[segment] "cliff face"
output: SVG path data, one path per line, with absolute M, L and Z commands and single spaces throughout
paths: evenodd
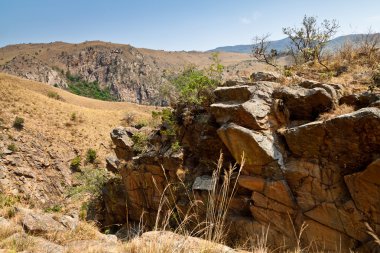
M 32 80 L 43 82 L 65 88 L 68 82 L 65 74 L 69 71 L 71 75 L 76 75 L 87 81 L 97 81 L 103 87 L 108 87 L 114 95 L 122 101 L 133 102 L 143 104 L 159 105 L 163 104 L 163 100 L 159 93 L 160 88 L 166 81 L 165 77 L 170 73 L 174 73 L 189 65 L 196 65 L 201 68 L 208 66 L 211 62 L 211 53 L 189 52 L 169 52 L 135 48 L 129 45 L 115 44 L 95 41 L 76 44 L 60 43 L 15 45 L 0 48 L 0 71 Z M 228 74 L 230 76 L 238 73 L 241 68 L 264 67 L 257 63 L 237 69 L 235 65 L 250 59 L 249 55 L 229 53 L 222 53 L 220 57 L 224 65 L 232 67 Z
M 366 94 L 345 96 L 342 85 L 305 81 L 285 88 L 275 82 L 260 81 L 252 83 L 236 83 L 231 86 L 220 87 L 215 90 L 216 103 L 207 108 L 193 108 L 179 107 L 174 112 L 177 128 L 177 136 L 180 148 L 173 144 L 173 137 L 167 135 L 167 124 L 150 136 L 148 149 L 137 156 L 133 151 L 133 144 L 130 140 L 138 130 L 117 128 L 111 134 L 119 161 L 115 166 L 108 166 L 122 175 L 122 181 L 116 186 L 121 187 L 126 204 L 121 200 L 116 208 L 113 200 L 117 199 L 110 190 L 105 191 L 106 223 L 122 223 L 126 220 L 140 222 L 142 217 L 147 226 L 155 226 L 157 211 L 163 212 L 161 203 L 163 196 L 173 194 L 166 191 L 167 187 L 175 185 L 173 202 L 178 216 L 188 212 L 194 206 L 185 191 L 192 191 L 199 202 L 207 206 L 212 174 L 220 151 L 224 152 L 224 165 L 242 163 L 242 155 L 246 156 L 245 163 L 237 180 L 238 188 L 229 206 L 228 216 L 229 232 L 228 238 L 229 242 L 252 239 L 268 229 L 267 244 L 275 248 L 296 246 L 295 234 L 302 230 L 301 247 L 313 244 L 320 250 L 348 252 L 352 250 L 366 252 L 377 247 L 368 233 L 367 222 L 378 234 L 380 230 L 379 195 L 380 166 L 380 110 L 378 106 L 380 95 Z M 343 103 L 353 107 L 353 112 L 334 116 L 326 120 L 317 120 L 321 114 L 335 109 Z M 216 178 L 218 186 L 226 178 L 221 175 Z M 126 213 L 128 217 L 115 215 L 115 209 L 117 214 Z M 112 220 L 112 217 L 124 217 L 120 220 Z M 107 185 L 111 189 L 116 185 Z M 369 101 L 364 104 L 359 101 Z

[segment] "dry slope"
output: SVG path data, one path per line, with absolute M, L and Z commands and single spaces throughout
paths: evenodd
M 2 191 L 27 196 L 38 203 L 48 202 L 62 194 L 65 187 L 71 184 L 71 173 L 69 169 L 70 161 L 78 155 L 84 156 L 89 148 L 96 149 L 99 162 L 104 164 L 104 159 L 111 147 L 111 143 L 106 141 L 109 137 L 109 133 L 115 125 L 120 125 L 123 118 L 127 114 L 136 114 L 136 121 L 148 121 L 154 107 L 141 106 L 124 102 L 106 102 L 80 97 L 59 89 L 44 84 L 23 79 L 5 74 L 0 74 L 0 117 L 1 121 L 0 134 L 0 184 Z M 24 129 L 20 131 L 14 129 L 12 125 L 16 116 L 21 117 L 25 120 Z M 59 96 L 61 100 L 49 97 L 48 94 L 54 94 Z

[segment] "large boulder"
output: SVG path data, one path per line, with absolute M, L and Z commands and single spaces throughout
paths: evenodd
M 377 159 L 368 166 L 364 171 L 345 176 L 344 179 L 354 202 L 356 207 L 370 218 L 370 223 L 380 225 L 380 164 L 380 159 Z
M 370 106 L 375 103 L 379 101 L 380 101 L 380 95 L 379 93 L 361 92 L 363 93 L 353 94 L 347 95 L 340 98 L 339 102 L 340 104 L 344 104 L 355 107 L 355 109 L 359 109 Z
M 133 142 L 131 138 L 138 130 L 133 128 L 130 128 L 118 127 L 114 129 L 113 129 L 111 133 L 110 134 L 112 141 L 116 147 L 115 150 L 116 155 L 118 159 L 125 160 L 130 160 L 133 156 Z
M 275 144 L 272 136 L 264 133 L 251 130 L 240 126 L 233 123 L 229 123 L 222 126 L 218 131 L 219 136 L 230 151 L 233 156 L 240 164 L 244 155 L 246 165 L 261 166 L 266 165 L 274 161 L 282 160 L 281 154 Z
M 323 122 L 319 121 L 286 130 L 284 133 L 287 145 L 294 156 L 309 158 L 315 158 L 319 159 L 324 158 L 330 163 L 338 165 L 345 174 L 356 171 L 364 164 L 369 164 L 375 155 L 380 155 L 380 108 L 365 108 L 355 112 L 339 116 Z
M 244 127 L 245 127 L 255 130 L 259 130 L 268 129 L 270 126 L 270 120 L 269 116 L 271 112 L 272 98 L 273 89 L 279 85 L 271 82 L 258 82 L 248 85 L 243 85 L 228 87 L 223 87 L 217 88 L 214 92 L 216 96 L 216 103 L 212 104 L 210 109 L 212 114 L 220 125 L 228 122 L 232 122 Z
M 52 215 L 48 214 L 42 214 L 30 211 L 26 211 L 24 210 L 20 213 L 22 213 L 21 223 L 24 229 L 28 232 L 32 234 L 45 234 L 47 233 L 63 231 L 67 229 L 64 225 L 54 219 L 53 219 Z
M 252 73 L 250 77 L 251 81 L 255 82 L 258 81 L 267 81 L 278 82 L 281 77 L 281 75 L 275 72 L 268 72 L 258 71 L 260 72 L 256 72 Z
M 321 88 L 314 88 L 310 89 L 294 86 L 292 87 L 283 87 L 278 89 L 273 92 L 273 97 L 277 99 L 281 99 L 288 110 L 290 115 L 290 120 L 315 120 L 320 113 L 328 111 L 333 108 L 334 102 L 333 96 L 328 93 L 325 89 Z

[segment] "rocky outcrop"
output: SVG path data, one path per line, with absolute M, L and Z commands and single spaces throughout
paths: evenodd
M 158 130 L 150 136 L 148 150 L 136 156 L 120 169 L 126 194 L 128 220 L 138 222 L 143 216 L 147 226 L 154 226 L 158 210 L 162 210 L 162 200 L 166 199 L 176 207 L 177 215 L 186 212 L 193 202 L 183 193 L 194 190 L 197 200 L 206 202 L 215 181 L 212 176 L 215 167 L 209 158 L 216 160 L 220 150 L 224 153 L 224 165 L 237 163 L 242 165 L 241 174 L 237 179 L 238 190 L 231 200 L 228 213 L 229 241 L 252 239 L 268 229 L 267 244 L 275 247 L 291 247 L 296 245 L 295 232 L 303 231 L 300 241 L 301 245 L 313 245 L 322 250 L 348 252 L 352 250 L 367 252 L 374 245 L 366 224 L 370 224 L 375 233 L 380 233 L 379 193 L 380 123 L 380 108 L 366 107 L 348 114 L 333 117 L 325 121 L 313 121 L 322 113 L 334 108 L 343 94 L 343 86 L 335 84 L 323 84 L 305 81 L 299 85 L 284 87 L 268 82 L 247 83 L 217 88 L 215 92 L 216 101 L 208 108 L 188 108 L 179 106 L 173 114 L 177 125 L 176 137 L 164 135 L 167 131 Z M 172 146 L 175 139 L 181 144 L 179 149 Z M 178 185 L 168 194 L 168 185 Z
M 0 72 L 4 72 L 10 74 L 15 75 L 31 80 L 41 82 L 60 87 L 65 88 L 67 87 L 67 81 L 63 73 L 59 70 L 48 65 L 34 56 L 28 55 L 18 55 L 4 65 L 0 67 Z

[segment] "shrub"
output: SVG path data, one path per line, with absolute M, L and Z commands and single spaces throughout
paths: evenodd
M 86 168 L 81 172 L 75 173 L 74 177 L 81 183 L 69 189 L 69 196 L 81 195 L 82 194 L 87 193 L 94 197 L 100 196 L 102 191 L 103 185 L 106 183 L 107 179 L 107 171 L 104 169 L 96 169 Z
M 8 150 L 13 151 L 11 152 L 16 152 L 17 150 L 17 146 L 13 143 L 12 143 L 7 146 Z
M 77 95 L 107 101 L 115 101 L 119 100 L 114 95 L 113 96 L 109 87 L 103 88 L 102 89 L 97 81 L 91 82 L 86 81 L 81 78 L 82 77 L 71 75 L 69 71 L 66 75 L 66 76 L 69 82 L 68 83 L 68 90 L 73 93 Z
M 70 120 L 72 121 L 76 121 L 77 117 L 76 113 L 74 111 L 72 114 L 71 112 Z
M 19 130 L 23 129 L 24 127 L 24 118 L 16 116 L 16 117 L 13 123 L 13 127 Z
M 58 100 L 62 100 L 62 98 L 58 93 L 53 91 L 49 91 L 47 94 L 48 97 L 51 98 Z
M 54 213 L 61 212 L 62 210 L 62 206 L 58 204 L 56 204 L 52 206 L 45 209 L 43 210 L 46 212 L 50 213 Z
M 76 156 L 71 162 L 70 164 L 70 168 L 73 170 L 79 170 L 80 168 L 81 160 L 82 160 L 80 156 Z
M 190 67 L 185 69 L 181 74 L 171 79 L 171 82 L 174 86 L 179 94 L 179 98 L 180 102 L 198 105 L 212 103 L 212 92 L 217 86 L 219 82 L 218 81 L 207 76 L 204 71 L 195 69 L 195 67 Z
M 171 146 L 172 151 L 175 152 L 179 151 L 181 148 L 179 141 L 178 140 L 174 142 L 173 142 Z
M 148 136 L 145 134 L 140 132 L 136 132 L 138 133 L 133 134 L 132 138 L 133 144 L 133 150 L 137 153 L 141 153 L 145 151 L 147 146 L 148 140 Z
M 96 151 L 95 150 L 90 148 L 90 149 L 87 150 L 86 157 L 86 161 L 90 163 L 94 163 L 96 159 L 97 155 Z
M 8 195 L 3 193 L 0 193 L 0 209 L 2 209 L 6 207 L 12 207 L 17 203 L 19 202 L 19 199 L 16 197 L 12 195 Z
M 176 123 L 174 115 L 171 109 L 166 108 L 164 109 L 163 109 L 161 113 L 162 117 L 162 121 L 165 128 L 165 130 L 161 131 L 162 134 L 170 136 L 175 136 L 176 134 Z
M 146 121 L 142 120 L 141 120 L 134 125 L 134 126 L 136 129 L 140 129 L 148 125 L 148 123 Z

